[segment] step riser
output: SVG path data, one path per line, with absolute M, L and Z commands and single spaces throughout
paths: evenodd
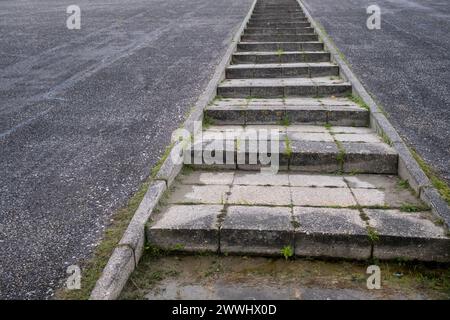
M 258 23 L 254 22 L 250 22 L 247 24 L 247 28 L 291 28 L 289 29 L 296 28 L 304 28 L 311 27 L 311 23 L 307 21 L 302 21 L 304 22 L 300 22 L 284 23 L 283 22 L 277 23 L 268 23 L 260 22 Z
M 317 86 L 313 85 L 294 86 L 276 87 L 253 86 L 249 87 L 218 87 L 218 95 L 227 98 L 245 98 L 251 96 L 262 98 L 300 97 L 305 97 L 328 96 L 333 95 L 339 97 L 350 95 L 352 91 L 351 85 L 341 84 L 336 85 L 329 86 L 321 85 Z
M 226 69 L 226 77 L 229 79 L 262 78 L 288 78 L 293 77 L 297 78 L 306 77 L 339 76 L 339 66 L 318 66 L 316 67 L 306 67 L 284 68 L 280 67 L 272 68 L 258 68 Z
M 263 20 L 268 20 L 277 19 L 282 20 L 283 18 L 286 19 L 294 19 L 305 18 L 307 17 L 303 14 L 294 14 L 296 13 L 290 14 L 285 14 L 279 13 L 281 14 L 254 14 L 251 16 L 251 20 L 255 19 L 256 20 L 260 19 Z
M 312 34 L 305 34 L 303 35 L 242 35 L 241 37 L 241 41 L 244 42 L 293 42 L 318 41 L 318 35 Z
M 301 8 L 297 6 L 298 7 L 282 8 L 272 8 L 274 9 L 266 8 L 265 9 L 259 8 L 255 8 L 253 12 L 254 13 L 266 13 L 270 12 L 277 13 L 294 12 L 298 12 L 303 13 L 302 9 Z
M 365 127 L 369 126 L 370 116 L 368 111 L 362 109 L 357 111 L 353 110 L 344 110 L 337 108 L 323 108 L 317 107 L 307 110 L 303 110 L 299 108 L 294 108 L 287 110 L 260 109 L 232 110 L 228 110 L 219 108 L 209 109 L 205 109 L 205 114 L 213 121 L 215 125 L 258 125 L 271 124 L 276 125 L 284 122 L 287 120 L 292 124 L 302 124 L 323 125 L 328 124 L 336 126 L 344 126 Z
M 246 35 L 291 35 L 308 34 L 312 34 L 314 33 L 314 29 L 310 27 L 306 27 L 304 28 L 299 28 L 291 29 L 293 28 L 288 29 L 288 28 L 283 29 L 279 28 L 278 29 L 268 28 L 247 28 L 244 33 Z
M 261 24 L 266 23 L 272 23 L 270 24 L 279 23 L 299 23 L 310 22 L 305 18 L 301 17 L 297 18 L 291 18 L 288 17 L 284 18 L 269 18 L 263 19 L 257 18 L 253 18 L 249 20 L 249 23 Z
M 233 55 L 232 60 L 234 64 L 264 63 L 275 63 L 310 62 L 330 62 L 330 54 L 326 52 L 317 52 L 311 53 L 292 53 L 284 54 L 276 55 L 278 54 L 256 55 L 251 54 L 245 55 L 241 55 L 237 54 Z
M 298 21 L 292 22 L 263 22 L 265 21 L 257 22 L 248 21 L 247 27 L 254 27 L 275 28 L 287 28 L 306 27 L 310 27 L 310 23 L 307 19 L 303 19 Z
M 369 260 L 372 252 L 375 258 L 385 260 L 397 260 L 401 258 L 411 260 L 449 262 L 450 260 L 448 253 L 450 249 L 449 241 L 445 239 L 435 239 L 431 240 L 418 238 L 396 237 L 382 237 L 381 241 L 373 244 L 366 235 L 321 234 L 301 233 L 291 231 L 269 230 L 254 230 L 228 229 L 224 228 L 219 231 L 199 230 L 152 229 L 147 226 L 146 233 L 150 244 L 165 250 L 171 250 L 181 243 L 189 243 L 181 251 L 188 252 L 208 252 L 234 255 L 279 257 L 283 248 L 290 247 L 294 249 L 294 255 L 298 257 L 325 258 L 336 258 L 362 260 Z M 421 248 L 415 251 L 414 248 Z
M 342 163 L 337 152 L 328 152 L 325 150 L 316 151 L 298 152 L 294 151 L 290 154 L 282 153 L 286 148 L 282 148 L 278 154 L 268 154 L 272 159 L 278 159 L 279 170 L 286 171 L 296 171 L 320 173 L 351 173 L 382 174 L 397 174 L 398 159 L 396 154 L 381 154 L 377 153 L 361 155 L 357 153 L 346 153 L 345 158 Z M 192 152 L 190 156 L 186 155 L 193 167 L 198 169 L 213 168 L 217 168 L 255 171 L 268 166 L 264 159 L 268 153 L 261 155 L 257 153 L 239 152 L 232 150 L 226 151 L 218 150 L 213 154 L 213 158 L 205 158 L 202 156 L 211 157 L 210 151 L 215 149 L 214 148 L 204 153 L 201 150 Z M 270 151 L 270 142 L 268 142 L 268 148 Z
M 237 47 L 238 51 L 276 51 L 281 49 L 285 52 L 294 51 L 323 51 L 324 47 L 323 43 L 239 43 Z

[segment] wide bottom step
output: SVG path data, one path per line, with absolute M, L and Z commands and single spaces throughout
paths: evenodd
M 398 187 L 398 178 L 391 176 L 357 175 L 353 176 L 338 176 L 291 174 L 270 175 L 251 173 L 217 172 L 195 172 L 184 174 L 168 200 L 168 206 L 155 216 L 146 229 L 147 239 L 150 244 L 169 250 L 178 250 L 192 252 L 213 252 L 250 255 L 291 255 L 315 257 L 333 257 L 355 259 L 414 259 L 426 261 L 450 261 L 450 240 L 432 215 L 408 189 Z M 416 207 L 419 212 L 405 213 L 406 208 Z

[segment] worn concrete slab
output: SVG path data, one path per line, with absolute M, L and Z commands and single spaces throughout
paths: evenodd
M 234 177 L 235 173 L 232 171 L 223 172 L 223 171 L 218 172 L 198 171 L 193 171 L 195 172 L 190 172 L 186 174 L 182 174 L 179 179 L 182 184 L 194 184 L 217 185 L 228 185 L 232 184 Z
M 341 187 L 346 188 L 347 186 L 342 176 L 336 176 L 316 174 L 315 175 L 301 174 L 289 173 L 289 182 L 291 186 L 298 187 Z
M 215 252 L 218 251 L 219 237 L 218 215 L 222 213 L 223 205 L 175 205 L 169 207 L 155 217 L 155 221 L 151 221 L 147 227 L 146 232 L 148 243 L 152 244 L 164 249 L 171 250 L 196 251 L 211 251 Z
M 345 207 L 354 206 L 357 204 L 350 191 L 350 189 L 346 188 L 335 188 L 313 187 L 291 187 L 292 196 L 292 200 L 294 205 L 301 206 L 330 206 Z
M 227 198 L 227 194 L 230 190 L 230 186 L 224 185 L 178 185 L 171 194 L 168 200 L 168 203 L 175 204 L 224 204 Z
M 339 150 L 334 142 L 322 142 L 300 141 L 293 141 L 290 143 L 292 151 L 290 158 L 289 170 L 299 171 L 330 172 L 337 172 L 339 168 L 337 157 Z
M 230 194 L 228 198 L 227 203 L 231 204 L 242 205 L 272 205 L 285 206 L 291 204 L 291 196 L 290 191 L 288 187 L 278 186 L 251 186 L 233 185 L 231 188 Z
M 364 209 L 364 211 L 370 219 L 369 224 L 377 231 L 378 239 L 374 245 L 374 257 L 381 259 L 390 259 L 405 258 L 409 260 L 414 259 L 425 261 L 439 261 L 441 262 L 450 261 L 450 239 L 446 236 L 443 228 L 434 224 L 433 222 L 417 213 L 403 213 L 397 210 L 384 210 Z
M 281 173 L 273 174 L 269 173 L 253 172 L 236 172 L 233 184 L 236 185 L 248 185 L 271 186 L 289 186 L 289 179 L 287 173 Z
M 345 172 L 377 173 L 392 174 L 397 174 L 398 156 L 394 149 L 383 143 L 369 143 L 349 142 L 345 142 L 340 144 L 345 151 L 345 158 L 343 168 Z
M 267 254 L 276 255 L 281 255 L 281 249 L 287 246 L 293 246 L 294 233 L 294 229 L 291 222 L 292 218 L 291 208 L 285 207 L 238 206 L 237 206 L 229 206 L 220 230 L 220 251 L 226 253 L 255 254 L 263 255 Z
M 368 239 L 365 227 L 365 223 L 360 217 L 359 210 L 343 209 L 294 207 L 294 218 L 298 226 L 295 232 L 295 254 L 299 256 L 330 257 L 336 257 L 358 259 L 366 259 L 370 257 L 371 249 L 371 245 Z
M 365 189 L 351 188 L 352 191 L 358 203 L 363 206 L 386 206 L 394 208 L 399 208 L 404 205 L 412 205 L 417 206 L 420 208 L 424 206 L 422 202 L 408 190 L 392 189 Z

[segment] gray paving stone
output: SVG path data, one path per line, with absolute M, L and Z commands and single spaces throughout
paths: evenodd
M 288 186 L 289 182 L 288 175 L 284 173 L 271 174 L 267 173 L 253 172 L 236 172 L 234 182 L 233 184 L 238 185 L 248 185 L 271 186 Z
M 337 206 L 342 207 L 355 206 L 356 204 L 353 196 L 348 188 L 335 188 L 313 187 L 291 187 L 292 195 L 292 200 L 294 205 L 301 206 Z
M 363 127 L 357 127 L 339 126 L 333 126 L 329 129 L 335 134 L 373 134 L 374 132 L 371 128 Z
M 344 178 L 348 184 L 350 188 L 369 188 L 388 189 L 392 189 L 398 187 L 399 180 L 397 176 L 387 175 L 362 174 L 361 174 L 351 176 L 345 176 Z
M 357 259 L 366 259 L 370 257 L 371 251 L 371 244 L 368 239 L 367 235 L 365 222 L 360 218 L 360 214 L 358 210 L 346 209 L 319 208 L 294 207 L 294 218 L 298 225 L 295 234 L 295 254 L 299 256 L 328 257 L 335 257 Z
M 363 206 L 388 206 L 394 208 L 398 208 L 405 204 L 414 205 L 424 207 L 424 205 L 417 196 L 408 189 L 398 187 L 394 179 L 389 180 L 387 179 L 383 180 L 383 176 L 373 176 L 370 180 L 376 183 L 363 182 L 359 181 L 356 183 L 349 183 L 350 186 L 358 185 L 363 187 L 363 188 L 351 188 L 354 195 L 358 203 Z M 357 177 L 356 177 L 352 177 L 354 182 Z M 372 187 L 377 185 L 378 189 Z M 364 187 L 371 186 L 371 188 L 364 188 Z M 348 181 L 349 177 L 344 178 Z
M 188 174 L 182 174 L 179 181 L 183 184 L 195 184 L 216 185 L 231 185 L 233 181 L 234 175 L 235 174 L 233 171 L 225 172 L 221 172 L 195 171 Z
M 369 223 L 377 232 L 379 239 L 375 242 L 374 249 L 374 257 L 381 259 L 395 259 L 399 258 L 416 259 L 423 261 L 433 261 L 446 262 L 450 261 L 450 239 L 446 237 L 443 228 L 435 225 L 429 220 L 416 213 L 409 214 L 401 212 L 397 210 L 376 210 L 364 209 L 364 211 L 370 219 Z
M 285 206 L 291 204 L 291 197 L 289 187 L 277 186 L 253 186 L 233 185 L 231 188 L 231 193 L 228 198 L 228 204 L 245 205 L 272 205 Z
M 382 141 L 379 136 L 373 133 L 366 134 L 362 133 L 358 134 L 335 134 L 334 136 L 337 141 L 344 142 L 357 142 L 376 143 L 382 143 Z
M 293 238 L 294 234 L 291 222 L 291 209 L 286 207 L 230 206 L 222 223 L 220 233 L 221 252 L 248 254 L 262 254 L 281 255 L 281 249 L 286 246 L 293 246 Z
M 293 132 L 291 133 L 306 132 L 326 133 L 328 132 L 326 128 L 323 126 L 313 125 L 297 124 L 294 124 L 287 126 L 286 129 L 288 133 Z
M 289 173 L 289 182 L 291 186 L 298 187 L 342 187 L 346 188 L 347 186 L 342 176 L 333 176 L 321 175 L 317 174 L 315 175 L 301 174 Z
M 326 132 L 320 133 L 297 132 L 288 132 L 288 136 L 290 140 L 297 141 L 315 141 L 330 142 L 334 142 L 333 138 L 330 133 Z
M 175 190 L 171 194 L 168 203 L 175 204 L 224 204 L 226 200 L 227 196 L 227 192 L 230 192 L 230 187 L 226 185 L 179 185 L 175 187 Z
M 159 214 L 155 221 L 150 222 L 146 229 L 147 241 L 151 244 L 155 245 L 164 249 L 172 249 L 177 248 L 186 251 L 218 251 L 219 238 L 218 215 L 222 213 L 223 205 L 175 205 L 169 207 L 164 211 Z

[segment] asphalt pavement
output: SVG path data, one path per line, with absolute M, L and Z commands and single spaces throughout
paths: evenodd
M 409 146 L 416 150 L 433 169 L 450 184 L 450 0 L 302 0 L 315 19 L 322 25 L 349 62 L 353 70 L 365 87 L 383 107 L 390 121 Z M 366 8 L 370 5 L 378 5 L 381 10 L 381 30 L 369 30 L 366 26 L 367 15 Z
M 55 289 L 66 276 L 66 267 L 88 258 L 115 211 L 125 204 L 146 178 L 170 141 L 171 132 L 181 124 L 212 76 L 230 41 L 249 9 L 252 0 L 106 0 L 99 2 L 79 0 L 75 3 L 67 0 L 19 1 L 5 0 L 0 3 L 0 299 L 39 299 L 51 297 Z M 69 30 L 66 26 L 66 7 L 76 3 L 81 9 L 81 30 Z

